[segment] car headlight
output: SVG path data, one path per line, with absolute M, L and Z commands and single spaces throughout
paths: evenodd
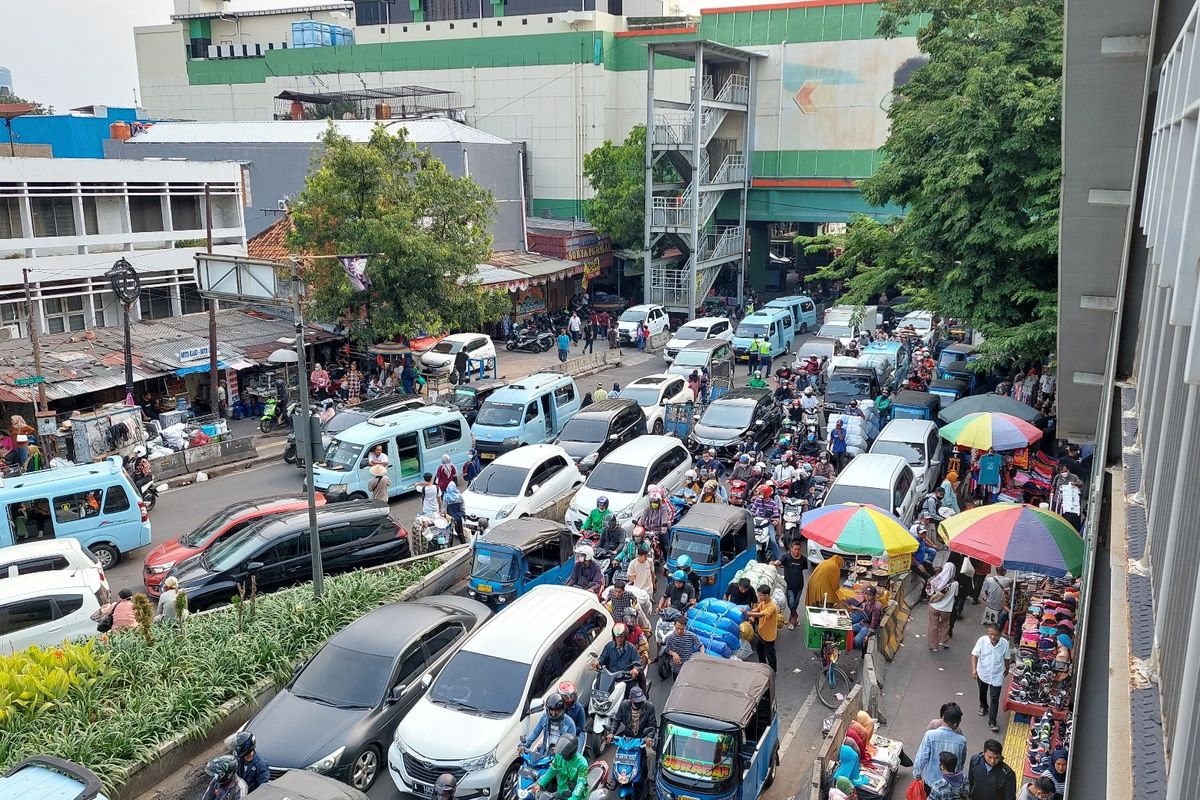
M 310 771 L 322 774 L 328 773 L 336 766 L 338 761 L 345 751 L 345 746 L 343 746 L 305 768 Z
M 515 507 L 515 503 L 510 503 L 501 508 L 496 514 L 496 519 L 503 519 L 512 513 Z
M 175 561 L 172 561 L 148 567 L 148 572 L 151 574 L 160 574 L 169 571 L 176 563 Z
M 502 442 L 503 447 L 514 447 L 518 445 L 519 441 L 518 437 L 507 437 Z
M 463 760 L 460 764 L 460 768 L 467 772 L 479 771 L 488 769 L 497 765 L 498 761 L 496 757 L 495 750 L 484 755 L 475 758 Z
M 344 493 L 348 492 L 348 484 L 344 483 L 340 483 L 338 484 L 332 484 L 327 487 L 327 493 L 331 492 L 336 493 L 340 492 Z
M 597 462 L 598 458 L 598 453 L 593 453 L 584 457 L 580 462 L 580 466 L 591 467 Z

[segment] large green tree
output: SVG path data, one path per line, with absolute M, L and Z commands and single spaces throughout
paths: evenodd
M 312 310 L 320 319 L 346 321 L 356 342 L 364 343 L 455 329 L 478 329 L 485 321 L 498 319 L 508 307 L 507 293 L 482 289 L 468 279 L 491 254 L 492 238 L 488 230 L 495 213 L 492 195 L 468 177 L 452 177 L 441 162 L 406 139 L 403 128 L 393 135 L 379 125 L 366 143 L 358 143 L 338 134 L 331 123 L 322 138 L 324 146 L 291 210 L 293 228 L 288 238 L 289 246 L 308 254 L 371 254 L 367 272 L 371 285 L 367 292 L 355 292 L 336 258 L 309 258 L 305 273 Z
M 897 287 L 946 315 L 966 319 L 986 336 L 988 361 L 1040 359 L 1052 351 L 1055 338 L 1060 149 L 1063 0 L 893 0 L 885 5 L 878 31 L 893 38 L 920 15 L 929 20 L 918 31 L 918 46 L 930 59 L 898 91 L 889 111 L 891 126 L 879 172 L 861 183 L 862 194 L 872 205 L 897 204 L 906 208 L 902 219 L 883 223 L 863 217 L 855 220 L 843 236 L 800 240 L 807 250 L 828 249 L 836 255 L 821 277 L 842 279 L 859 302 L 877 294 L 879 289 Z
M 595 193 L 594 198 L 586 202 L 585 211 L 587 218 L 601 234 L 606 235 L 618 247 L 641 247 L 644 230 L 645 164 L 646 131 L 644 125 L 635 125 L 622 144 L 616 144 L 608 140 L 584 156 L 584 174 Z

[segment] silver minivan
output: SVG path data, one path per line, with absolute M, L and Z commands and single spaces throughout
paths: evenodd
M 920 496 L 914 472 L 905 458 L 895 455 L 865 453 L 855 457 L 836 478 L 830 487 L 823 505 L 846 503 L 861 503 L 873 505 L 896 516 L 907 526 L 911 524 L 917 508 Z M 833 554 L 854 556 L 834 548 L 824 548 L 809 540 L 808 545 L 808 559 L 813 565 Z

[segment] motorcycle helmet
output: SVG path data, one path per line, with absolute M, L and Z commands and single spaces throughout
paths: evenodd
M 791 404 L 793 408 L 798 408 L 802 406 L 802 402 L 798 397 L 792 400 Z M 812 387 L 807 387 L 810 388 Z
M 783 463 L 791 465 L 795 460 L 795 454 L 789 449 L 783 456 Z
M 601 495 L 596 499 L 596 505 L 598 509 L 606 509 L 609 505 L 609 500 L 607 496 Z
M 625 608 L 622 615 L 627 627 L 636 624 L 638 615 L 637 609 L 631 606 Z
M 809 397 L 814 396 L 814 390 L 812 386 L 805 387 L 804 394 Z
M 457 780 L 452 774 L 446 773 L 439 776 L 433 788 L 433 796 L 434 800 L 452 800 L 456 787 Z
M 582 557 L 586 561 L 591 561 L 594 556 L 594 549 L 589 545 L 579 545 L 575 550 L 575 554 Z
M 681 583 L 687 581 L 687 576 L 682 570 L 676 569 L 672 575 L 672 580 Z
M 231 755 L 225 754 L 216 757 L 210 760 L 205 767 L 205 774 L 223 784 L 230 782 L 237 777 L 237 764 L 235 758 Z
M 715 493 L 719 487 L 719 483 L 714 479 L 710 479 L 704 484 L 703 491 L 707 494 Z
M 771 499 L 773 492 L 773 486 L 769 482 L 758 487 L 757 492 L 762 495 L 764 499 Z
M 644 540 L 645 534 L 645 527 L 640 525 L 634 527 L 633 534 L 633 538 L 635 542 L 640 542 Z
M 256 740 L 254 736 L 251 732 L 242 730 L 233 736 L 231 749 L 238 758 L 243 758 L 256 749 Z
M 755 370 L 754 375 L 755 378 L 761 378 L 761 371 L 759 370 Z
M 560 693 L 556 692 L 549 695 L 546 701 L 545 707 L 548 715 L 554 719 L 558 719 L 562 717 L 565 712 L 565 701 L 563 697 Z
M 685 554 L 680 556 L 677 562 L 678 571 L 685 573 L 691 568 L 692 562 L 691 557 Z
M 624 623 L 616 623 L 612 629 L 612 637 L 614 641 L 625 638 L 627 635 L 627 629 Z
M 568 733 L 560 736 L 555 745 L 555 752 L 565 760 L 571 760 L 578 750 L 578 744 L 576 736 Z
M 740 455 L 738 460 L 740 464 L 748 464 L 750 460 L 749 455 L 744 453 Z
M 146 448 L 140 445 L 134 448 L 133 453 L 134 457 L 139 458 L 145 457 L 147 452 Z
M 799 473 L 802 478 L 809 478 L 812 476 L 813 472 L 811 465 L 807 462 L 803 462 L 799 467 Z
M 567 704 L 572 704 L 577 701 L 578 695 L 576 685 L 571 681 L 565 680 L 559 683 L 558 690 L 559 693 Z
M 761 462 L 754 465 L 752 471 L 754 475 L 762 475 L 765 471 L 765 467 Z
M 688 469 L 685 474 L 685 481 L 689 482 L 695 482 L 697 478 L 697 471 L 694 469 Z

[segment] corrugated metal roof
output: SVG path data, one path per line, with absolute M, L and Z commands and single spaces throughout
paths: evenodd
M 126 145 L 177 143 L 243 143 L 250 144 L 273 143 L 316 143 L 327 128 L 328 120 L 265 120 L 259 121 L 181 122 L 158 122 L 127 140 Z M 419 144 L 427 144 L 449 142 L 510 145 L 509 141 L 447 118 L 437 117 L 412 120 L 395 120 L 383 124 L 393 133 L 401 129 L 407 131 L 409 140 Z M 367 141 L 378 122 L 374 120 L 335 120 L 333 124 L 338 132 L 356 142 Z

